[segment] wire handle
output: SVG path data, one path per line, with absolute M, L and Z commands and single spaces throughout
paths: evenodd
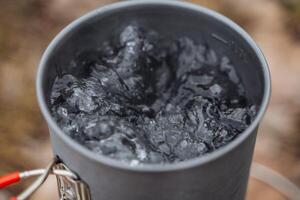
M 57 163 L 58 159 L 55 157 L 50 163 L 47 167 L 43 174 L 39 177 L 38 177 L 36 181 L 23 192 L 19 195 L 16 197 L 12 197 L 11 200 L 24 200 L 33 194 L 45 181 L 49 175 L 51 171 L 53 166 Z
M 34 176 L 39 176 L 28 188 L 19 195 L 16 197 L 11 197 L 10 200 L 24 200 L 28 198 L 30 196 L 43 184 L 50 174 L 52 174 L 58 177 L 67 177 L 71 179 L 77 180 L 78 178 L 75 174 L 70 171 L 59 169 L 53 169 L 56 164 L 58 163 L 58 159 L 57 158 L 53 158 L 51 162 L 48 165 L 46 169 L 38 169 L 29 171 L 21 172 L 16 172 L 0 177 L 0 189 L 4 188 L 20 181 L 23 179 Z
M 27 171 L 21 172 L 14 172 L 1 177 L 0 178 L 0 189 L 2 189 L 11 185 L 15 183 L 17 183 L 27 178 L 44 174 L 46 170 L 44 169 L 36 169 L 34 170 Z M 50 173 L 52 175 L 59 176 L 63 176 L 68 177 L 73 179 L 77 179 L 78 178 L 75 174 L 71 172 L 66 170 L 52 169 Z

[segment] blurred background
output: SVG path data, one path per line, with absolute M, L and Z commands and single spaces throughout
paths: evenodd
M 49 1 L 37 0 L 0 0 L 0 136 L 0 175 L 17 170 L 26 170 L 45 166 L 51 160 L 52 153 L 47 126 L 40 113 L 37 102 L 35 91 L 35 77 L 38 63 L 43 52 L 53 37 L 64 27 L 73 20 L 91 10 L 114 1 L 108 0 L 53 0 Z M 255 153 L 254 160 L 278 171 L 300 186 L 300 72 L 300 0 L 194 0 L 190 2 L 202 5 L 218 11 L 229 17 L 244 28 L 256 41 L 263 51 L 269 63 L 272 79 L 272 96 L 269 108 L 260 127 Z M 251 179 L 248 190 L 247 200 L 284 200 L 285 197 L 264 183 Z M 53 200 L 58 199 L 56 192 L 56 180 L 52 178 L 30 199 L 37 200 Z M 0 191 L 0 200 L 5 200 L 9 196 L 20 192 L 29 184 L 26 182 Z

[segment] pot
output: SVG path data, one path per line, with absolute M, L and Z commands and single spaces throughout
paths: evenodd
M 60 32 L 51 43 L 45 52 L 41 60 L 37 77 L 37 90 L 38 100 L 42 113 L 48 124 L 50 131 L 52 145 L 54 154 L 71 170 L 80 176 L 81 180 L 88 186 L 92 200 L 197 200 L 201 199 L 210 200 L 240 200 L 245 198 L 249 174 L 258 126 L 267 107 L 270 95 L 270 77 L 267 63 L 261 51 L 248 34 L 236 24 L 227 18 L 213 11 L 193 4 L 177 1 L 127 1 L 104 6 L 81 17 L 73 22 Z M 119 33 L 128 23 L 137 23 L 154 30 L 165 37 L 175 38 L 182 36 L 187 36 L 200 43 L 206 43 L 219 54 L 227 55 L 236 67 L 236 71 L 240 77 L 245 87 L 247 97 L 260 107 L 257 116 L 250 126 L 233 141 L 224 147 L 206 155 L 186 161 L 172 164 L 148 164 L 132 166 L 127 163 L 96 154 L 82 146 L 68 136 L 58 127 L 49 110 L 49 99 L 52 84 L 57 74 L 55 66 L 67 66 L 72 58 L 79 52 L 99 45 L 113 33 Z

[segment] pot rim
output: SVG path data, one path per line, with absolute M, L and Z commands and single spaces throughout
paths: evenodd
M 36 89 L 39 106 L 44 117 L 50 128 L 63 142 L 71 147 L 73 151 L 94 161 L 108 166 L 125 170 L 147 172 L 157 172 L 181 170 L 207 164 L 223 156 L 236 148 L 252 134 L 254 134 L 255 130 L 258 126 L 265 112 L 269 102 L 271 90 L 271 85 L 270 74 L 267 62 L 261 50 L 250 36 L 238 25 L 226 17 L 214 11 L 191 3 L 176 1 L 142 0 L 144 1 L 127 1 L 115 3 L 101 7 L 86 14 L 71 23 L 62 30 L 51 42 L 45 51 L 40 62 L 37 74 Z M 171 6 L 199 12 L 221 22 L 231 28 L 241 36 L 248 44 L 256 54 L 262 68 L 264 79 L 264 93 L 261 105 L 256 117 L 249 127 L 244 131 L 234 140 L 223 147 L 205 155 L 181 162 L 168 164 L 146 164 L 134 166 L 130 165 L 130 163 L 110 158 L 106 156 L 94 153 L 78 143 L 64 133 L 56 123 L 48 109 L 43 91 L 43 83 L 45 75 L 47 61 L 55 48 L 65 36 L 80 24 L 94 17 L 105 13 L 124 8 L 134 6 L 150 6 L 153 5 Z

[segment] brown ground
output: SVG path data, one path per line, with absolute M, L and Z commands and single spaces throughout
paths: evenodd
M 56 33 L 72 20 L 86 12 L 110 1 L 103 1 L 89 0 L 85 1 L 75 0 L 54 0 L 50 1 L 32 0 L 25 1 L 21 0 L 10 1 L 0 0 L 0 132 L 2 136 L 0 142 L 0 174 L 10 171 L 36 168 L 45 166 L 51 157 L 51 147 L 49 143 L 47 126 L 41 116 L 37 105 L 34 84 L 37 65 L 43 51 Z M 276 1 L 266 0 L 252 0 L 251 4 L 246 0 L 194 0 L 193 2 L 202 4 L 219 11 L 228 16 L 245 28 L 253 37 L 261 47 L 269 63 L 272 77 L 272 99 L 267 113 L 261 125 L 254 156 L 254 160 L 277 170 L 292 180 L 300 186 L 300 136 L 298 132 L 300 125 L 300 68 L 300 43 L 297 23 L 300 19 L 300 15 L 294 7 L 300 8 L 300 3 L 286 5 L 287 0 Z M 271 188 L 257 181 L 251 179 L 247 199 L 264 200 L 268 199 L 275 200 L 281 200 L 286 199 Z M 49 200 L 58 199 L 55 195 L 55 179 L 51 179 L 31 199 L 36 200 Z M 23 184 L 20 186 L 14 186 L 5 191 L 0 191 L 0 200 L 4 199 L 5 194 L 21 192 Z M 285 2 L 283 7 L 281 2 Z

